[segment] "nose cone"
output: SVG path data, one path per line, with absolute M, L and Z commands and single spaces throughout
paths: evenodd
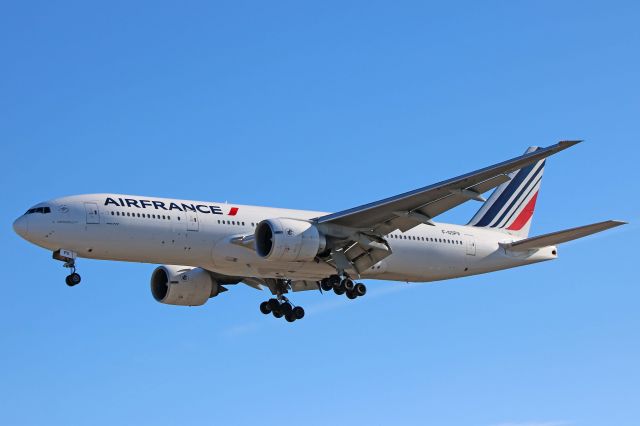
M 13 226 L 15 232 L 23 238 L 26 239 L 28 238 L 28 219 L 26 216 L 22 216 L 20 217 L 14 221 Z

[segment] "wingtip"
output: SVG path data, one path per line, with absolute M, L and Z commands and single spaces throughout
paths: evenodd
M 614 224 L 614 226 L 626 225 L 630 222 L 618 220 L 611 220 L 609 221 Z
M 563 140 L 557 143 L 562 148 L 568 148 L 575 145 L 580 143 L 584 141 L 582 140 Z

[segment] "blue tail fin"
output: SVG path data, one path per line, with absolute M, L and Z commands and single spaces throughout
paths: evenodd
M 500 229 L 511 234 L 525 237 L 528 236 L 530 226 L 544 169 L 545 161 L 543 160 L 509 174 L 510 181 L 504 183 L 496 188 L 489 198 L 481 207 L 468 224 L 474 226 Z M 534 152 L 540 148 L 531 146 L 525 153 Z

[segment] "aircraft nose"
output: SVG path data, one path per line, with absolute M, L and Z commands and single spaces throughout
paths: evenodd
M 14 221 L 13 226 L 14 231 L 23 238 L 27 239 L 28 235 L 28 219 L 26 216 L 22 216 L 20 217 Z

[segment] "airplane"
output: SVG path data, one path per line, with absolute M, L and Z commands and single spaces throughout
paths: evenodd
M 242 283 L 259 290 L 266 287 L 274 296 L 260 304 L 260 312 L 293 322 L 304 317 L 304 308 L 293 304 L 285 293 L 309 290 L 329 291 L 354 299 L 365 296 L 367 289 L 360 279 L 387 280 L 399 282 L 430 282 L 480 274 L 556 259 L 557 245 L 625 224 L 621 221 L 610 220 L 533 237 L 528 236 L 547 157 L 569 148 L 581 141 L 563 141 L 545 148 L 530 147 L 523 155 L 450 179 L 374 202 L 334 213 L 104 193 L 68 196 L 36 204 L 14 221 L 13 228 L 25 240 L 48 250 L 71 271 L 65 282 L 70 287 L 80 284 L 81 278 L 76 271 L 76 260 L 81 258 L 161 264 L 150 274 L 151 295 L 161 304 L 198 306 Z M 438 223 L 433 218 L 467 201 L 482 202 L 480 208 L 466 225 Z M 481 195 L 493 189 L 488 199 Z

